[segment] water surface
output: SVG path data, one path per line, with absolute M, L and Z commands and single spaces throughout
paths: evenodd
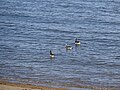
M 11 81 L 22 83 L 32 83 L 38 85 L 42 83 L 46 85 L 60 86 L 73 87 L 85 86 L 114 87 L 120 87 L 120 1 L 118 0 L 73 0 L 1 0 L 0 3 L 0 79 L 7 79 Z M 66 51 L 64 47 L 65 44 L 69 44 L 73 46 L 73 50 Z M 78 38 L 81 42 L 81 46 L 75 46 L 74 43 L 75 38 Z M 55 59 L 50 60 L 49 53 L 51 49 L 55 54 Z

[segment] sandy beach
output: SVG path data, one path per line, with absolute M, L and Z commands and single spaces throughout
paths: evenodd
M 72 87 L 71 89 L 65 88 L 54 88 L 43 86 L 37 86 L 29 84 L 21 84 L 13 83 L 5 81 L 0 81 L 0 90 L 72 90 Z M 86 87 L 80 86 L 82 87 L 76 87 L 80 89 L 78 90 L 85 90 L 83 89 L 88 90 L 119 90 L 119 88 L 111 87 L 108 88 L 102 87 L 103 88 L 99 87 L 95 87 L 89 86 L 91 87 Z M 75 90 L 75 88 L 73 89 Z
M 70 90 L 67 88 L 55 88 L 44 86 L 37 86 L 29 84 L 23 84 L 13 83 L 5 81 L 0 81 L 0 90 Z M 91 90 L 119 90 L 119 88 L 112 88 L 114 87 L 108 88 L 102 88 L 98 87 L 100 88 L 96 87 L 81 87 L 83 86 L 79 87 L 79 89 L 80 89 L 84 90 L 82 89 L 88 90 L 86 89 Z M 75 88 L 73 89 L 75 90 Z M 72 90 L 72 89 L 71 88 L 71 90 Z M 78 89 L 77 88 L 77 90 L 78 90 Z
M 68 89 L 60 88 L 53 88 L 42 86 L 36 86 L 28 84 L 19 84 L 13 83 L 2 81 L 0 81 L 0 90 L 66 90 Z

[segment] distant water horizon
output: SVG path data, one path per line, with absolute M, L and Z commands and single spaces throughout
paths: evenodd
M 1 0 L 0 3 L 0 79 L 8 80 L 13 82 L 24 83 L 32 83 L 38 85 L 40 83 L 44 83 L 44 85 L 51 85 L 61 87 L 61 86 L 74 87 L 84 86 L 107 87 L 116 87 L 120 88 L 120 0 L 85 0 L 87 1 L 81 0 L 21 0 Z M 55 58 L 51 59 L 49 56 L 49 51 L 52 50 L 55 54 Z M 72 50 L 65 50 L 65 44 L 70 44 L 73 48 Z M 77 37 L 80 41 L 82 43 L 78 46 L 75 45 L 74 42 Z

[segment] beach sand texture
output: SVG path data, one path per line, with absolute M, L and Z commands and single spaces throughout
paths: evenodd
M 55 88 L 44 86 L 37 86 L 29 84 L 21 84 L 8 82 L 4 81 L 0 81 L 0 90 L 73 90 L 71 87 L 71 89 L 69 88 Z M 80 90 L 120 90 L 120 88 L 115 88 L 113 87 L 109 88 L 111 87 L 107 88 L 93 87 L 81 87 L 83 86 L 79 87 L 79 89 L 76 90 Z M 74 88 L 74 90 L 75 90 L 77 89 Z
M 27 84 L 18 84 L 12 83 L 1 81 L 0 82 L 0 90 L 66 90 L 68 89 L 60 88 L 53 88 L 42 86 L 35 86 Z

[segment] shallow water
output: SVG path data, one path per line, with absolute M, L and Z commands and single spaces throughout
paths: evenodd
M 0 79 L 7 79 L 11 81 L 18 82 L 26 82 L 33 83 L 38 85 L 40 83 L 44 83 L 48 85 L 59 86 L 77 87 L 82 86 L 119 87 L 120 87 L 120 1 L 118 0 L 86 0 L 0 0 Z M 75 46 L 74 43 L 75 38 L 78 38 L 81 42 L 81 46 Z M 55 59 L 50 59 L 49 54 L 50 49 L 55 53 Z M 73 50 L 65 50 L 65 44 L 69 44 L 73 46 Z

